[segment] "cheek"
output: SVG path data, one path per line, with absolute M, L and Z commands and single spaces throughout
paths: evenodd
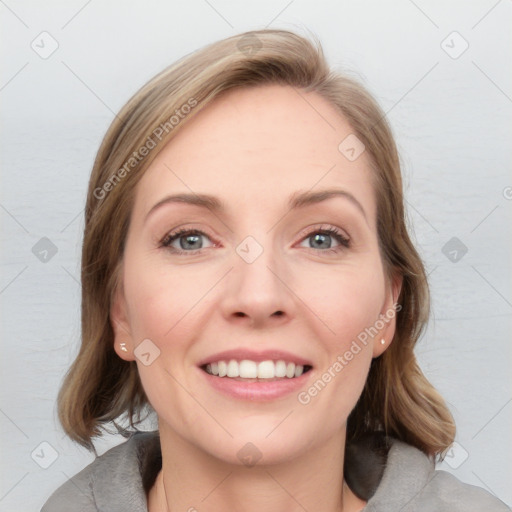
M 311 311 L 315 314 L 319 321 L 317 335 L 323 340 L 329 344 L 331 350 L 344 351 L 359 334 L 374 324 L 378 318 L 385 298 L 384 277 L 379 260 L 372 261 L 337 267 L 336 269 L 328 268 L 322 273 L 312 274 L 304 274 L 299 279 L 300 284 L 298 294 Z
M 197 282 L 191 279 L 189 274 L 178 270 L 172 273 L 161 269 L 157 269 L 150 263 L 146 265 L 140 264 L 128 268 L 137 268 L 136 272 L 127 272 L 125 289 L 129 307 L 130 323 L 135 340 L 147 338 L 152 339 L 158 346 L 165 339 L 177 332 L 186 321 L 189 315 L 204 293 L 202 287 L 196 286 Z
M 135 346 L 148 338 L 157 348 L 150 346 L 149 351 L 154 360 L 148 365 L 143 364 L 142 360 L 137 360 L 138 369 L 144 390 L 152 406 L 160 413 L 166 410 L 179 411 L 180 421 L 185 424 L 191 422 L 193 414 L 185 414 L 188 397 L 179 384 L 185 384 L 185 388 L 191 388 L 186 382 L 187 361 L 186 356 L 189 348 L 198 329 L 194 324 L 194 306 L 205 292 L 197 286 L 190 286 L 190 275 L 179 271 L 170 273 L 163 268 L 157 268 L 150 263 L 139 260 L 136 267 L 127 265 L 127 269 L 138 269 L 134 273 L 127 272 L 126 277 L 125 293 L 129 301 L 130 326 Z M 193 410 L 195 415 L 201 412 Z M 130 263 L 136 263 L 134 258 Z

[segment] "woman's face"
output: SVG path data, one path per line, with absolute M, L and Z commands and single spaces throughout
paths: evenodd
M 291 87 L 275 85 L 231 91 L 206 107 L 159 153 L 137 186 L 122 267 L 122 282 L 111 311 L 116 337 L 116 351 L 122 359 L 136 360 L 145 392 L 159 417 L 160 425 L 177 438 L 224 461 L 242 464 L 246 455 L 269 463 L 288 460 L 344 434 L 346 421 L 363 388 L 372 358 L 381 354 L 389 344 L 394 333 L 393 304 L 398 291 L 387 284 L 379 252 L 376 225 L 376 207 L 368 155 L 357 145 L 353 135 L 340 145 L 353 131 L 349 124 L 317 93 L 299 93 Z M 298 377 L 280 376 L 287 370 L 291 376 L 295 367 L 312 368 Z M 208 371 L 220 373 L 242 371 L 242 377 L 211 375 Z M 341 194 L 321 196 L 322 191 L 335 191 Z

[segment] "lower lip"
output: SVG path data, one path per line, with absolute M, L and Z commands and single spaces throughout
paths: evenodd
M 203 374 L 207 381 L 213 388 L 222 393 L 235 398 L 243 400 L 256 401 L 268 401 L 280 398 L 297 391 L 304 386 L 312 371 L 312 369 L 298 377 L 267 381 L 263 380 L 255 382 L 246 382 L 226 377 L 220 377 L 212 375 L 199 368 L 199 371 Z

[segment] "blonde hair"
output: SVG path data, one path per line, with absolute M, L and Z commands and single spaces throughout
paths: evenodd
M 131 427 L 135 429 L 134 416 L 139 415 L 148 402 L 139 378 L 136 363 L 123 361 L 114 351 L 114 338 L 109 313 L 118 278 L 136 185 L 144 172 L 169 140 L 209 103 L 225 91 L 235 88 L 271 84 L 287 85 L 304 92 L 313 91 L 327 100 L 348 120 L 354 132 L 365 146 L 372 163 L 377 206 L 377 227 L 381 253 L 388 277 L 399 275 L 403 280 L 398 302 L 402 307 L 396 318 L 396 330 L 392 344 L 382 356 L 373 360 L 363 392 L 347 422 L 347 443 L 371 432 L 380 431 L 411 444 L 430 456 L 439 455 L 453 443 L 455 432 L 454 421 L 443 400 L 419 369 L 413 350 L 429 317 L 429 293 L 424 266 L 408 235 L 406 225 L 399 158 L 391 131 L 382 111 L 371 96 L 357 81 L 329 69 L 319 42 L 314 42 L 291 32 L 279 30 L 261 30 L 241 34 L 212 44 L 182 59 L 159 74 L 142 87 L 119 112 L 105 135 L 95 161 L 90 179 L 85 211 L 85 225 L 82 256 L 82 340 L 79 353 L 66 375 L 58 397 L 59 419 L 68 437 L 94 451 L 92 439 L 100 435 L 107 425 L 126 415 Z

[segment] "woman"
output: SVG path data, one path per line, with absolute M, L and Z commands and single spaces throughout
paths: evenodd
M 106 135 L 96 159 L 88 192 L 82 260 L 82 346 L 59 394 L 59 418 L 68 436 L 92 450 L 92 441 L 105 425 L 125 415 L 133 429 L 146 405 L 158 416 L 158 432 L 130 434 L 128 441 L 108 451 L 54 493 L 42 510 L 121 510 L 160 512 L 179 510 L 440 511 L 509 509 L 486 491 L 462 483 L 433 466 L 454 441 L 455 427 L 450 411 L 419 369 L 412 350 L 428 318 L 428 289 L 424 268 L 406 230 L 398 153 L 382 111 L 360 84 L 329 71 L 320 47 L 287 31 L 267 30 L 242 34 L 216 43 L 185 58 L 150 81 L 122 109 Z

